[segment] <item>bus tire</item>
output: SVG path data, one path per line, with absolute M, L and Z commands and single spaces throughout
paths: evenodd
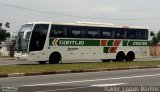
M 49 63 L 52 64 L 57 64 L 61 61 L 61 57 L 62 58 L 60 53 L 58 52 L 54 52 L 50 55 L 49 59 Z
M 127 61 L 133 61 L 135 59 L 135 55 L 134 52 L 130 51 L 129 51 L 126 56 L 125 59 Z
M 100 61 L 105 62 L 110 62 L 112 60 L 108 59 L 103 59 Z
M 39 64 L 46 64 L 46 61 L 38 61 Z
M 117 53 L 116 57 L 116 61 L 118 61 L 123 62 L 125 59 L 125 53 L 121 51 Z

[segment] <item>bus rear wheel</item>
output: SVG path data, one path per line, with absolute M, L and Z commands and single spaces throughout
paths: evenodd
M 61 60 L 61 54 L 58 52 L 54 52 L 50 55 L 49 59 L 49 63 L 52 64 L 58 64 Z
M 135 55 L 134 52 L 128 52 L 125 58 L 126 61 L 133 61 L 135 59 Z
M 125 56 L 124 52 L 119 52 L 116 56 L 116 61 L 117 61 L 121 62 L 125 60 Z

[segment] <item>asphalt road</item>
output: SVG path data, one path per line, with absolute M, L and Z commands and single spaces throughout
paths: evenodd
M 160 92 L 160 69 L 158 68 L 156 69 L 137 69 L 129 70 L 109 71 L 100 72 L 84 73 L 64 74 L 51 75 L 35 76 L 14 77 L 4 78 L 0 78 L 0 82 L 1 90 L 8 89 L 17 90 L 17 92 L 141 92 L 145 90 L 148 90 L 144 92 Z M 4 92 L 8 92 L 10 91 L 6 91 Z
M 23 61 L 9 60 L 4 60 L 0 59 L 0 66 L 5 65 L 10 65 L 23 64 L 38 64 L 38 62 L 35 62 Z M 144 57 L 146 58 L 135 59 L 135 61 L 145 61 L 156 60 L 160 60 L 160 57 Z M 103 62 L 100 60 L 89 60 L 89 61 L 98 62 Z M 83 61 L 87 62 L 88 60 L 77 60 L 76 61 L 77 62 L 83 62 Z M 76 60 L 74 60 L 70 60 L 69 63 L 74 63 L 75 61 Z

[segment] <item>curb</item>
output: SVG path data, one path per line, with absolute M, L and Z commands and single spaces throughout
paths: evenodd
M 7 75 L 9 76 L 7 77 L 19 77 L 24 76 L 24 73 L 12 73 Z
M 3 78 L 8 77 L 8 74 L 2 74 L 1 73 L 0 78 Z
M 73 70 L 64 70 L 60 71 L 46 72 L 38 72 L 24 73 L 16 73 L 4 74 L 0 74 L 0 78 L 11 77 L 15 77 L 30 76 L 45 75 L 57 74 L 61 74 L 76 73 L 91 72 L 107 71 L 111 71 L 122 70 L 126 70 L 137 69 L 141 69 L 156 68 L 160 68 L 160 65 L 156 65 L 158 66 L 136 66 L 125 68 L 126 67 L 118 68 L 107 68 L 93 69 L 87 69 Z

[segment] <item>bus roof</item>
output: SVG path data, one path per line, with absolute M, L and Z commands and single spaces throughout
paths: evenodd
M 104 27 L 117 28 L 127 28 L 140 29 L 150 29 L 146 26 L 131 26 L 125 25 L 123 26 L 115 25 L 111 23 L 104 23 L 90 22 L 81 22 L 77 21 L 79 22 L 66 23 L 62 23 L 52 22 L 35 22 L 25 23 L 28 24 L 49 24 L 62 25 L 78 26 L 84 26 L 97 27 Z

